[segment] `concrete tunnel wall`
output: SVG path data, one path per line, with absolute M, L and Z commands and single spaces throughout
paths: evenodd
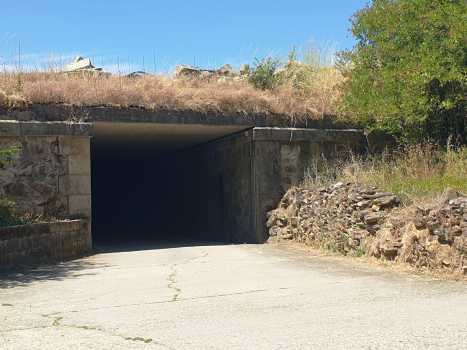
M 249 130 L 236 133 L 201 145 L 131 164 L 119 159 L 107 149 L 107 153 L 91 147 L 93 178 L 93 234 L 95 239 L 112 239 L 106 233 L 117 235 L 120 239 L 164 237 L 174 235 L 183 235 L 218 241 L 237 243 L 263 243 L 269 236 L 265 225 L 267 212 L 275 208 L 288 188 L 300 184 L 304 171 L 313 160 L 321 161 L 323 154 L 330 160 L 347 156 L 350 151 L 361 152 L 367 140 L 359 130 L 333 130 L 254 128 Z
M 227 242 L 247 242 L 254 241 L 254 237 L 250 237 L 254 232 L 252 215 L 253 209 L 251 163 L 251 140 L 250 133 L 242 133 L 203 145 L 146 160 L 130 163 L 121 162 L 108 148 L 106 152 L 95 149 L 91 141 L 93 212 L 93 234 L 96 241 L 109 239 L 108 233 L 113 232 L 117 239 L 127 239 L 131 237 L 143 239 L 181 235 Z

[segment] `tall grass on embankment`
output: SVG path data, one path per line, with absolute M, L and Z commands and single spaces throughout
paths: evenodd
M 189 77 L 175 80 L 166 75 L 149 74 L 143 77 L 132 78 L 117 74 L 108 77 L 85 74 L 62 74 L 65 65 L 62 60 L 43 63 L 30 71 L 20 68 L 10 71 L 5 68 L 0 73 L 0 108 L 24 107 L 36 104 L 61 104 L 77 106 L 109 106 L 121 108 L 136 107 L 151 109 L 189 110 L 200 112 L 214 112 L 222 114 L 245 113 L 261 113 L 281 115 L 292 118 L 317 118 L 335 115 L 334 105 L 340 94 L 339 84 L 344 79 L 336 68 L 332 67 L 332 59 L 333 51 L 322 51 L 312 41 L 299 60 L 286 60 L 278 56 L 274 59 L 280 72 L 269 71 L 267 79 L 273 79 L 279 82 L 273 89 L 259 89 L 254 87 L 247 78 L 237 81 L 233 79 L 219 80 L 214 77 L 207 79 L 194 78 Z
M 446 149 L 432 142 L 426 142 L 422 144 L 406 145 L 395 151 L 369 152 L 364 155 L 350 155 L 346 160 L 337 160 L 333 165 L 324 159 L 311 165 L 305 173 L 303 186 L 315 186 L 327 184 L 338 181 L 359 183 L 378 186 L 382 190 L 398 194 L 405 205 L 438 198 L 446 187 L 451 187 L 461 192 L 467 193 L 467 147 L 448 145 Z

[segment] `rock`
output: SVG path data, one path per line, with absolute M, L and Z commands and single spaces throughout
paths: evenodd
M 249 70 L 249 66 L 246 64 L 242 64 L 241 68 L 240 69 L 240 73 L 243 75 L 247 74 L 247 73 Z
M 431 232 L 439 228 L 440 227 L 440 223 L 437 221 L 430 221 L 426 223 L 426 229 L 427 227 L 430 232 Z
M 421 214 L 423 216 L 427 216 L 430 212 L 432 210 L 431 208 L 427 208 L 417 207 L 417 213 Z
M 221 76 L 228 77 L 237 77 L 241 75 L 242 74 L 238 71 L 233 70 L 233 69 L 228 63 L 220 68 L 212 71 L 212 72 Z
M 451 228 L 451 233 L 456 236 L 460 236 L 462 233 L 462 228 L 460 226 L 456 225 Z
M 71 72 L 79 70 L 87 69 L 91 69 L 95 67 L 91 64 L 91 60 L 89 59 L 83 59 L 82 57 L 78 56 L 73 63 L 70 64 L 66 66 L 66 72 Z
M 220 68 L 219 67 L 219 72 L 222 73 L 223 73 L 233 70 L 232 66 L 229 64 L 225 64 L 225 65 Z
M 460 197 L 460 195 L 458 191 L 452 188 L 448 187 L 443 191 L 441 202 L 446 204 L 449 203 L 450 200 L 453 200 L 459 197 Z
M 102 68 L 97 68 L 92 65 L 90 59 L 83 59 L 82 57 L 78 56 L 73 63 L 67 65 L 63 73 L 66 75 L 79 75 L 77 74 L 93 77 L 99 77 L 108 78 L 113 74 L 106 72 L 102 72 Z
M 268 229 L 269 228 L 270 228 L 275 225 L 275 224 L 277 220 L 275 216 L 271 215 L 270 215 L 266 225 Z
M 200 78 L 208 78 L 212 75 L 211 74 L 209 71 L 205 70 L 202 70 L 204 71 L 201 71 L 200 76 Z
M 178 75 L 179 78 L 183 76 L 187 77 L 192 76 L 198 76 L 201 74 L 201 70 L 197 67 L 185 65 L 181 64 L 183 65 L 180 65 L 176 66 L 176 68 Z
M 395 195 L 390 195 L 388 196 L 384 196 L 377 198 L 373 200 L 372 205 L 383 206 L 388 206 L 397 202 L 398 200 L 397 196 Z
M 381 213 L 377 212 L 372 212 L 374 213 L 370 213 L 364 216 L 364 220 L 366 224 L 371 224 L 369 225 L 375 224 L 380 220 L 382 216 Z
M 457 198 L 454 199 L 450 200 L 449 199 L 449 204 L 460 207 L 463 203 L 467 203 L 467 198 L 465 197 L 461 197 Z
M 391 246 L 381 246 L 380 248 L 382 252 L 383 252 L 385 256 L 393 256 L 397 255 L 399 249 L 397 247 Z
M 279 232 L 280 228 L 279 226 L 272 226 L 269 230 L 270 237 L 271 236 L 277 236 Z

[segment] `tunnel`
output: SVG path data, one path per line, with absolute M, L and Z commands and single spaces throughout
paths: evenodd
M 91 140 L 92 231 L 93 244 L 135 242 L 149 242 L 169 240 L 175 237 L 187 237 L 219 241 L 230 241 L 235 240 L 222 232 L 225 228 L 223 221 L 225 186 L 223 182 L 223 173 L 219 169 L 219 163 L 227 163 L 218 152 L 207 152 L 209 144 L 245 130 L 245 126 L 239 126 L 138 123 L 93 122 L 94 134 Z

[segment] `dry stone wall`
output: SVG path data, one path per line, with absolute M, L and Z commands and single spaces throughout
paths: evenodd
M 440 204 L 425 208 L 414 206 L 407 208 L 399 208 L 399 198 L 394 194 L 381 191 L 376 187 L 350 183 L 337 183 L 332 185 L 315 188 L 304 188 L 292 187 L 283 197 L 277 209 L 269 212 L 267 225 L 271 241 L 294 240 L 311 245 L 316 245 L 347 254 L 368 255 L 408 263 L 420 269 L 440 269 L 463 274 L 467 272 L 467 197 L 450 188 L 445 190 Z
M 66 257 L 82 253 L 87 251 L 87 243 L 89 239 L 90 233 L 87 220 L 74 220 L 70 221 L 37 223 L 24 225 L 0 228 L 0 267 L 2 267 L 23 262 L 28 262 L 40 260 L 48 258 L 55 258 Z

